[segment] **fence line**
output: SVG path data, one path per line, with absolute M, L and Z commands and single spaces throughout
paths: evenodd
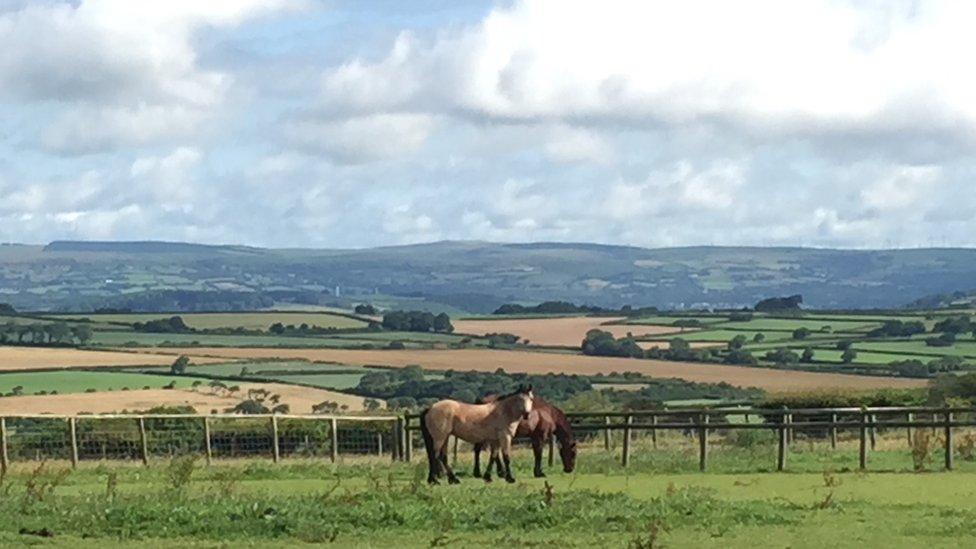
M 67 460 L 75 468 L 82 461 L 103 460 L 137 460 L 148 466 L 152 458 L 166 458 L 182 455 L 199 455 L 209 464 L 222 458 L 266 457 L 277 463 L 286 457 L 322 458 L 337 462 L 346 457 L 385 456 L 394 460 L 401 459 L 402 418 L 391 416 L 351 416 L 278 414 L 244 415 L 222 414 L 202 415 L 152 414 L 128 415 L 119 414 L 70 416 L 62 415 L 13 414 L 0 417 L 0 467 L 5 473 L 13 461 Z
M 279 414 L 246 415 L 226 414 L 200 415 L 157 414 L 59 415 L 9 414 L 0 417 L 0 469 L 6 473 L 11 463 L 52 459 L 69 461 L 75 467 L 81 462 L 108 459 L 139 461 L 148 465 L 153 458 L 167 458 L 179 455 L 198 455 L 210 464 L 217 459 L 263 457 L 278 463 L 287 458 L 316 458 L 338 463 L 346 458 L 386 456 L 393 461 L 412 461 L 419 432 L 418 413 L 399 416 L 355 416 Z M 635 450 L 633 438 L 640 434 L 650 441 L 650 451 L 657 450 L 660 432 L 679 431 L 696 441 L 699 469 L 707 471 L 711 446 L 731 432 L 763 430 L 775 432 L 776 470 L 782 471 L 788 468 L 790 448 L 799 433 L 829 441 L 832 450 L 838 447 L 838 430 L 857 431 L 859 467 L 867 470 L 869 452 L 875 449 L 878 430 L 905 429 L 905 441 L 911 445 L 923 428 L 942 435 L 945 469 L 954 467 L 955 436 L 960 428 L 976 428 L 976 408 L 893 407 L 847 408 L 800 409 L 712 408 L 623 412 L 583 412 L 567 413 L 575 432 L 596 442 L 602 433 L 603 448 L 610 452 L 619 438 L 620 464 L 629 467 Z M 549 440 L 549 464 L 554 462 L 555 444 Z M 452 453 L 457 460 L 458 445 L 455 440 Z
M 652 446 L 656 450 L 658 431 L 684 431 L 697 438 L 699 469 L 704 472 L 707 468 L 709 451 L 709 434 L 719 431 L 754 430 L 771 430 L 777 434 L 776 471 L 787 470 L 789 448 L 797 432 L 822 432 L 829 438 L 832 450 L 837 448 L 837 433 L 839 429 L 858 430 L 859 469 L 867 470 L 869 450 L 874 450 L 876 443 L 876 430 L 882 429 L 905 428 L 909 446 L 918 429 L 929 428 L 943 433 L 944 467 L 949 470 L 953 469 L 954 429 L 976 427 L 976 407 L 887 407 L 857 408 L 847 407 L 842 408 L 780 409 L 758 409 L 754 408 L 657 410 L 626 412 L 572 412 L 566 414 L 574 432 L 590 434 L 603 431 L 604 450 L 611 450 L 611 433 L 622 431 L 621 465 L 626 467 L 630 464 L 632 449 L 631 439 L 635 432 L 649 432 Z M 413 421 L 419 419 L 419 414 L 407 414 L 404 418 L 405 446 L 404 459 L 409 461 L 411 457 L 412 434 L 421 428 Z M 744 422 L 739 423 L 727 421 L 730 416 L 743 418 Z M 549 462 L 553 462 L 553 445 L 549 444 Z M 906 419 L 878 420 L 885 417 L 902 416 Z M 752 416 L 762 421 L 757 423 L 749 422 Z M 929 420 L 919 419 L 927 415 Z

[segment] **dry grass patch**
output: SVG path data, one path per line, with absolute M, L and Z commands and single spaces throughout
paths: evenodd
M 742 387 L 757 387 L 772 391 L 790 391 L 845 388 L 850 389 L 903 388 L 925 387 L 926 380 L 780 370 L 764 368 L 590 356 L 539 352 L 480 349 L 448 350 L 362 350 L 194 347 L 185 349 L 164 349 L 175 354 L 192 352 L 198 355 L 238 359 L 278 358 L 330 362 L 353 365 L 382 365 L 398 367 L 417 365 L 433 370 L 460 370 L 493 371 L 499 368 L 511 373 L 520 372 L 537 374 L 556 373 L 590 375 L 632 371 L 659 378 L 679 378 L 697 382 L 719 383 L 723 382 Z
M 67 348 L 13 347 L 1 346 L 0 351 L 0 371 L 84 367 L 154 365 L 167 365 L 173 363 L 174 357 L 169 354 L 120 352 L 108 351 L 92 351 Z M 217 362 L 216 360 L 193 356 L 192 361 L 199 364 Z
M 0 414 L 58 414 L 67 415 L 89 413 L 94 414 L 144 410 L 160 406 L 192 406 L 198 413 L 209 414 L 213 409 L 222 412 L 236 405 L 246 398 L 248 390 L 262 388 L 280 396 L 281 402 L 290 405 L 290 413 L 305 414 L 312 412 L 312 406 L 328 400 L 346 406 L 350 412 L 358 412 L 364 409 L 362 397 L 326 390 L 274 383 L 240 383 L 240 390 L 232 394 L 227 391 L 214 391 L 207 387 L 195 389 L 162 389 L 119 391 L 50 395 L 38 395 L 0 398 Z
M 455 332 L 480 336 L 490 333 L 509 333 L 514 334 L 537 345 L 579 347 L 587 332 L 592 329 L 600 329 L 611 333 L 616 337 L 623 337 L 630 333 L 637 337 L 677 333 L 681 330 L 676 327 L 644 325 L 615 325 L 624 318 L 590 317 L 561 317 L 559 318 L 507 319 L 492 320 L 488 319 L 454 321 Z

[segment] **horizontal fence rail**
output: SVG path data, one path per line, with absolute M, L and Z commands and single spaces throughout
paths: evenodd
M 347 457 L 388 456 L 387 459 L 399 460 L 402 418 L 389 416 L 342 416 L 277 414 L 269 415 L 236 415 L 226 414 L 204 415 L 92 415 L 72 416 L 19 414 L 0 417 L 0 467 L 5 474 L 12 462 L 55 460 L 68 460 L 74 467 L 83 461 L 106 460 L 134 460 L 147 464 L 153 459 L 190 455 L 204 458 L 208 464 L 217 459 L 250 458 L 269 458 L 275 462 L 285 458 L 321 458 L 337 462 Z
M 658 449 L 658 431 L 679 431 L 697 439 L 699 469 L 704 472 L 709 464 L 710 434 L 743 431 L 773 431 L 776 435 L 776 471 L 786 471 L 790 444 L 795 441 L 797 433 L 814 433 L 829 441 L 831 448 L 837 449 L 839 431 L 857 431 L 859 468 L 867 470 L 869 451 L 875 449 L 878 430 L 905 429 L 907 445 L 911 446 L 916 432 L 922 428 L 941 434 L 945 469 L 952 470 L 954 465 L 954 436 L 960 428 L 976 428 L 976 408 L 962 407 L 883 407 L 864 408 L 844 407 L 839 408 L 789 409 L 734 408 L 682 409 L 670 410 L 666 409 L 626 412 L 566 412 L 574 433 L 585 436 L 602 433 L 604 450 L 611 451 L 613 433 L 621 432 L 620 461 L 625 468 L 631 462 L 632 438 L 638 432 L 649 436 L 652 449 Z M 418 414 L 406 414 L 404 418 L 404 437 L 402 459 L 411 460 L 414 442 L 412 434 L 420 430 Z M 549 441 L 549 465 L 553 463 L 554 443 Z

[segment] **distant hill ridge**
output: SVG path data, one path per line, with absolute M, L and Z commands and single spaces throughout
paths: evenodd
M 359 249 L 281 249 L 155 241 L 129 242 L 57 241 L 45 246 L 0 246 L 0 302 L 9 302 L 21 310 L 90 309 L 98 307 L 129 307 L 135 310 L 173 310 L 180 306 L 239 309 L 269 303 L 296 303 L 334 306 L 368 302 L 392 306 L 461 312 L 491 312 L 504 303 L 531 304 L 554 300 L 608 308 L 652 306 L 664 309 L 748 307 L 768 297 L 802 295 L 806 309 L 897 308 L 925 297 L 972 289 L 976 275 L 976 249 L 922 249 L 874 250 L 700 246 L 652 249 L 591 243 L 497 243 L 478 241 L 453 241 Z
M 43 252 L 96 252 L 142 254 L 177 253 L 188 253 L 192 254 L 222 252 L 226 251 L 256 253 L 261 253 L 263 249 L 237 245 L 213 245 L 177 242 L 157 241 L 53 241 L 44 247 Z

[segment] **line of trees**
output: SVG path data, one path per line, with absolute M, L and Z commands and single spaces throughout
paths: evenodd
M 437 315 L 424 311 L 391 311 L 383 315 L 382 327 L 389 330 L 398 331 L 425 332 L 451 333 L 455 330 L 449 316 L 445 312 Z
M 660 312 L 656 307 L 634 307 L 630 305 L 626 305 L 618 309 L 614 309 L 587 305 L 577 305 L 573 303 L 564 301 L 546 301 L 536 305 L 528 306 L 513 303 L 505 304 L 497 308 L 492 314 L 497 315 L 528 315 L 537 314 L 541 315 L 558 314 L 619 314 L 625 316 L 646 316 Z
M 73 325 L 63 322 L 20 324 L 11 321 L 0 325 L 0 344 L 41 345 L 54 345 L 87 344 L 93 337 L 92 328 L 84 324 Z

